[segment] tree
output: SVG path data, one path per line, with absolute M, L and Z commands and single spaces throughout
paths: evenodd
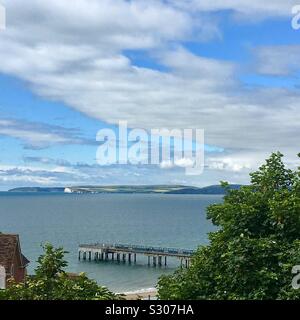
M 292 171 L 284 166 L 282 159 L 283 155 L 275 152 L 258 171 L 251 174 L 251 184 L 238 190 L 228 190 L 223 203 L 211 205 L 207 211 L 207 216 L 219 230 L 209 234 L 210 245 L 199 247 L 192 260 L 192 266 L 187 270 L 178 270 L 170 276 L 162 276 L 158 283 L 158 294 L 161 299 L 300 299 L 300 291 L 292 289 L 292 266 L 300 264 L 300 170 Z M 225 188 L 228 184 L 222 183 Z
M 67 253 L 61 248 L 55 248 L 50 244 L 44 245 L 44 254 L 39 257 L 37 266 L 34 276 L 28 276 L 25 282 L 18 284 L 12 281 L 9 284 L 8 288 L 4 290 L 0 290 L 0 300 L 105 300 L 120 299 L 121 297 L 116 295 L 108 290 L 107 288 L 99 286 L 96 282 L 91 280 L 83 273 L 75 276 L 72 276 L 64 271 L 68 264 L 64 259 L 64 255 Z

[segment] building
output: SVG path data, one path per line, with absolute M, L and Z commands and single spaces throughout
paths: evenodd
M 24 282 L 26 275 L 26 268 L 30 261 L 22 254 L 21 249 L 19 237 L 18 235 L 8 234 L 0 234 L 0 289 L 3 289 L 7 287 L 7 283 L 8 279 L 13 278 L 17 282 Z

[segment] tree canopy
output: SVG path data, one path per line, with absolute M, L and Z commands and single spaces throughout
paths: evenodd
M 206 212 L 208 217 L 219 230 L 209 234 L 210 245 L 199 247 L 193 258 L 191 267 L 187 270 L 179 269 L 174 274 L 161 277 L 158 283 L 158 291 L 160 299 L 296 299 L 300 298 L 300 291 L 292 288 L 292 269 L 294 265 L 300 264 L 300 170 L 291 170 L 286 168 L 283 162 L 283 155 L 275 152 L 258 171 L 251 174 L 251 185 L 242 187 L 238 190 L 228 190 L 223 203 L 211 205 Z M 222 183 L 226 189 L 227 183 Z
M 4 290 L 0 290 L 0 300 L 105 300 L 120 299 L 121 297 L 116 295 L 108 290 L 107 288 L 99 286 L 95 281 L 89 279 L 86 275 L 82 273 L 78 275 L 70 275 L 64 271 L 68 264 L 64 259 L 66 252 L 61 248 L 55 248 L 50 244 L 46 244 L 44 247 L 44 254 L 39 257 L 38 261 L 38 265 L 33 276 L 27 276 L 25 283 L 16 283 L 13 281 L 9 282 L 8 288 Z

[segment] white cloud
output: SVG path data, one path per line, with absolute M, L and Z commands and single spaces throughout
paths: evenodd
M 32 145 L 39 147 L 39 146 L 43 146 L 44 144 L 55 143 L 64 143 L 68 142 L 68 140 L 62 136 L 45 132 L 43 133 L 35 131 L 32 130 L 32 131 L 16 127 L 16 123 L 13 121 L 7 122 L 9 121 L 4 121 L 0 120 L 0 135 L 4 135 L 9 136 L 23 140 Z
M 283 17 L 290 16 L 292 8 L 298 2 L 294 0 L 274 0 L 270 1 L 252 0 L 209 0 L 168 0 L 168 2 L 179 8 L 184 8 L 187 10 L 193 10 L 203 12 L 212 12 L 226 10 L 230 10 L 239 15 L 239 16 L 248 17 L 252 19 L 260 19 L 270 17 Z
M 287 17 L 293 1 L 261 1 L 257 0 L 237 1 L 170 1 L 168 6 L 165 1 L 81 0 L 72 1 L 62 0 L 45 1 L 31 0 L 11 0 L 3 2 L 7 8 L 8 22 L 7 30 L 0 34 L 0 71 L 27 81 L 33 91 L 47 98 L 62 101 L 71 107 L 92 117 L 112 124 L 126 119 L 131 127 L 152 128 L 205 128 L 206 143 L 232 149 L 230 158 L 215 163 L 215 168 L 222 167 L 238 172 L 249 165 L 254 166 L 271 152 L 281 150 L 293 160 L 298 152 L 298 143 L 300 116 L 298 110 L 299 92 L 290 90 L 265 88 L 247 91 L 237 79 L 238 66 L 232 63 L 194 55 L 179 45 L 179 41 L 199 37 L 205 39 L 218 35 L 219 31 L 213 20 L 208 22 L 206 14 L 218 10 L 230 10 L 246 16 L 269 17 Z M 282 74 L 291 63 L 280 62 L 285 50 L 273 57 L 267 49 L 262 49 L 260 73 Z M 2 134 L 18 137 L 23 136 L 31 143 L 38 144 L 40 140 L 56 139 L 59 143 L 67 137 L 55 134 L 55 138 L 43 132 L 38 138 L 36 134 L 2 124 Z M 138 67 L 125 55 L 124 50 L 142 50 L 145 56 L 150 56 L 162 66 L 162 70 Z M 233 157 L 238 157 L 241 150 L 246 150 L 248 160 L 244 162 L 228 161 Z M 298 63 L 292 64 L 292 69 L 299 67 Z M 197 16 L 193 10 L 198 10 Z
M 160 168 L 163 169 L 170 169 L 174 167 L 174 165 L 172 161 L 162 161 L 160 164 Z
M 74 129 L 68 129 L 58 126 L 50 125 L 22 120 L 18 119 L 0 119 L 0 135 L 16 138 L 22 142 L 26 148 L 39 149 L 46 148 L 53 145 L 62 144 L 60 145 L 69 144 L 93 144 L 94 142 L 79 137 L 79 132 Z
M 286 76 L 295 75 L 299 72 L 300 68 L 300 58 L 299 60 L 300 52 L 300 45 L 284 45 L 282 46 L 266 46 L 258 48 L 255 52 L 257 59 L 257 69 L 258 73 L 265 75 L 274 76 Z
M 233 172 L 239 172 L 245 170 L 249 171 L 256 163 L 250 163 L 251 161 L 251 157 L 242 158 L 238 158 L 237 156 L 233 157 L 229 157 L 227 156 L 220 158 L 209 158 L 208 161 L 208 168 L 214 170 L 223 170 Z
M 186 168 L 193 167 L 195 163 L 196 162 L 192 159 L 188 158 L 183 158 L 179 159 L 175 159 L 174 161 L 162 161 L 160 165 L 160 168 L 163 169 L 169 169 L 177 167 L 182 168 Z
M 47 175 L 46 177 L 42 168 L 26 166 L 27 167 L 19 166 L 17 167 L 9 165 L 5 165 L 1 164 L 0 167 L 0 185 L 2 184 L 7 185 L 11 185 L 23 183 L 27 184 L 48 185 L 52 185 L 57 182 L 54 177 Z
M 3 1 L 7 10 L 10 32 L 24 40 L 30 42 L 33 37 L 35 41 L 41 40 L 43 35 L 47 33 L 49 42 L 71 43 L 80 39 L 82 44 L 92 43 L 100 45 L 110 51 L 116 48 L 122 49 L 149 48 L 165 41 L 183 39 L 190 35 L 192 30 L 191 17 L 186 13 L 168 6 L 164 5 L 162 1 L 146 0 L 131 1 L 119 0 L 75 0 L 71 2 L 66 0 L 54 0 L 50 2 L 38 0 L 28 0 L 25 4 L 23 0 Z M 18 28 L 23 28 L 24 35 L 18 34 Z
M 193 166 L 195 162 L 193 159 L 185 158 L 181 158 L 183 159 L 178 159 L 174 161 L 175 166 L 182 167 L 182 168 L 186 168 L 193 167 Z

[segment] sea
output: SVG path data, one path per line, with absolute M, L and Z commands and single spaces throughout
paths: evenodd
M 111 261 L 107 262 L 83 261 L 78 260 L 78 244 L 100 243 L 141 245 L 173 248 L 192 249 L 208 244 L 208 233 L 216 229 L 206 217 L 206 209 L 209 205 L 222 202 L 222 196 L 214 195 L 199 195 L 133 194 L 108 194 L 18 193 L 0 192 L 0 232 L 20 235 L 22 252 L 30 261 L 28 272 L 32 274 L 37 265 L 36 261 L 43 251 L 42 246 L 48 242 L 57 247 L 62 247 L 68 252 L 65 257 L 68 263 L 67 272 L 84 272 L 91 278 L 115 292 L 130 292 L 152 290 L 156 285 L 158 279 L 161 275 L 173 273 L 179 266 L 179 260 L 169 258 L 167 267 L 148 267 L 146 256 L 138 256 L 136 264 L 124 264 Z

